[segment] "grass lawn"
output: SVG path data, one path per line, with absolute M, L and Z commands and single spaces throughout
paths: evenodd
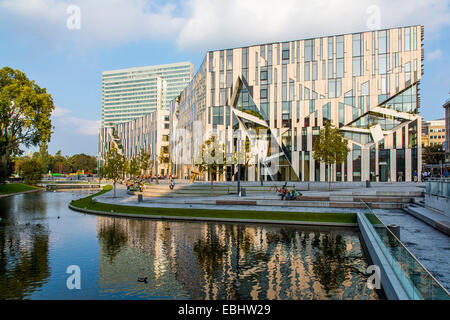
M 99 203 L 94 203 L 91 201 L 93 197 L 108 192 L 113 188 L 109 185 L 104 187 L 102 191 L 79 200 L 72 201 L 71 204 L 76 207 L 99 211 L 119 213 L 147 215 L 176 216 L 219 218 L 249 219 L 272 220 L 297 221 L 320 222 L 347 223 L 357 223 L 356 214 L 352 213 L 328 213 L 306 212 L 265 211 L 245 211 L 200 209 L 178 208 L 156 208 L 133 206 L 127 206 Z M 369 220 L 373 223 L 378 219 L 373 215 L 368 215 Z
M 10 184 L 0 184 L 0 195 L 9 194 L 20 192 L 33 190 L 38 189 L 40 188 L 38 187 L 32 186 L 21 183 L 12 183 Z

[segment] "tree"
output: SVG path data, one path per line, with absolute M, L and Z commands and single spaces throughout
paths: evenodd
M 445 152 L 442 146 L 442 144 L 441 144 L 436 145 L 423 147 L 423 162 L 426 164 L 439 164 L 439 161 L 442 161 L 442 163 L 445 163 Z
M 138 160 L 136 158 L 132 158 L 129 162 L 128 169 L 128 173 L 133 177 L 138 175 L 139 173 L 139 167 Z
M 42 172 L 45 173 L 49 172 L 51 161 L 50 155 L 48 153 L 48 147 L 46 142 L 42 142 L 40 147 L 39 154 L 39 158 L 38 158 L 42 168 Z
M 347 143 L 347 140 L 344 138 L 339 129 L 333 126 L 330 121 L 327 121 L 324 127 L 320 130 L 319 138 L 315 142 L 313 146 L 313 158 L 318 161 L 325 163 L 328 167 L 329 187 L 330 192 L 331 190 L 331 183 L 332 179 L 331 174 L 331 166 L 334 164 L 339 165 L 345 161 L 350 150 Z
M 10 173 L 10 167 L 11 157 L 22 154 L 21 146 L 29 147 L 49 142 L 52 128 L 50 117 L 51 113 L 54 109 L 53 98 L 47 93 L 45 88 L 41 88 L 33 81 L 28 79 L 24 73 L 18 70 L 14 70 L 9 67 L 5 67 L 0 70 L 0 178 L 6 178 Z
M 97 163 L 96 157 L 82 153 L 80 154 L 76 154 L 72 156 L 67 159 L 67 164 L 70 169 L 71 172 L 81 172 L 81 171 L 93 173 L 96 169 Z
M 67 159 L 67 158 L 62 155 L 61 150 L 60 150 L 53 156 L 52 163 L 52 171 L 56 173 L 62 173 L 60 174 L 67 173 L 70 171 L 68 164 Z
M 19 172 L 25 183 L 31 185 L 35 185 L 38 183 L 42 176 L 42 167 L 40 162 L 36 159 L 26 159 L 21 163 L 19 168 Z
M 253 159 L 254 155 L 252 152 L 252 150 L 249 137 L 247 136 L 245 139 L 244 146 L 245 147 L 241 148 L 240 153 L 241 153 L 238 160 L 243 161 L 245 170 L 244 171 L 244 181 L 249 179 L 248 178 L 248 168 L 252 166 L 253 165 L 249 162 Z M 240 165 L 240 163 L 237 164 Z
M 217 176 L 222 173 L 226 164 L 226 158 L 224 150 L 225 149 L 224 145 L 219 143 L 216 136 L 212 135 L 201 147 L 197 156 L 195 160 L 199 172 L 208 172 L 210 176 L 211 180 L 211 195 L 213 192 L 213 182 L 214 180 L 213 175 Z
M 146 149 L 141 149 L 141 150 L 138 156 L 138 162 L 140 170 L 144 173 L 142 174 L 146 174 L 147 170 L 151 170 L 153 166 L 153 160 L 151 160 L 151 154 L 150 152 L 145 150 Z
M 158 156 L 159 165 L 160 163 L 163 168 L 169 169 L 169 161 L 170 157 L 169 152 L 169 147 L 167 146 L 161 146 L 159 158 Z
M 114 197 L 116 197 L 116 183 L 119 178 L 123 175 L 125 167 L 126 160 L 123 155 L 118 152 L 117 148 L 114 148 L 107 152 L 105 159 L 105 164 L 101 168 L 101 173 L 105 178 L 113 180 L 114 192 Z

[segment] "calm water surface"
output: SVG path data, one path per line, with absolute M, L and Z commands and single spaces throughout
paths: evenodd
M 0 299 L 377 299 L 376 293 L 365 286 L 367 276 L 363 273 L 367 266 L 357 234 L 354 229 L 296 227 L 273 225 L 218 223 L 179 222 L 103 217 L 82 214 L 70 210 L 67 206 L 71 200 L 87 195 L 89 191 L 43 192 L 27 194 L 0 199 Z M 66 272 L 69 265 L 78 265 L 81 270 L 81 290 L 68 290 L 66 283 L 69 276 Z M 148 277 L 148 283 L 137 282 L 138 277 Z

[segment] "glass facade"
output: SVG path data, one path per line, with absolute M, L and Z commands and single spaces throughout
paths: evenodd
M 116 124 L 125 122 L 142 117 L 158 108 L 165 109 L 169 108 L 170 101 L 177 97 L 182 90 L 189 84 L 193 74 L 193 65 L 189 62 L 178 63 L 125 69 L 103 72 L 102 77 L 102 127 L 111 127 Z
M 279 162 L 279 169 L 276 174 L 266 175 L 265 179 L 282 180 L 325 181 L 329 179 L 343 181 L 385 181 L 397 179 L 401 172 L 402 180 L 411 180 L 413 170 L 419 170 L 421 137 L 417 134 L 421 129 L 419 110 L 419 85 L 423 67 L 420 62 L 422 57 L 423 26 L 410 26 L 399 28 L 266 44 L 209 52 L 191 83 L 183 90 L 180 102 L 172 101 L 170 115 L 175 128 L 191 130 L 195 121 L 200 121 L 203 134 L 214 132 L 227 145 L 234 146 L 230 131 L 240 129 L 245 132 L 263 126 L 276 146 L 275 151 L 265 153 L 265 157 L 277 155 Z M 312 145 L 327 120 L 338 127 L 347 139 L 351 150 L 348 160 L 330 172 L 333 176 L 329 177 L 327 167 L 313 159 Z M 249 170 L 248 180 L 259 180 L 258 176 L 251 174 L 254 170 Z M 183 163 L 180 167 L 194 168 L 193 163 Z M 255 160 L 253 166 L 264 166 L 263 161 Z M 401 140 L 401 144 L 394 143 L 395 138 Z M 223 72 L 227 81 L 221 81 Z M 225 113 L 223 107 L 230 111 Z

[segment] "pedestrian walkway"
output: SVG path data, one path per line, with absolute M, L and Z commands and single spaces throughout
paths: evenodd
M 423 207 L 418 205 L 411 205 L 407 207 L 406 206 L 405 211 L 440 231 L 449 236 L 450 236 L 450 217 L 430 208 Z

